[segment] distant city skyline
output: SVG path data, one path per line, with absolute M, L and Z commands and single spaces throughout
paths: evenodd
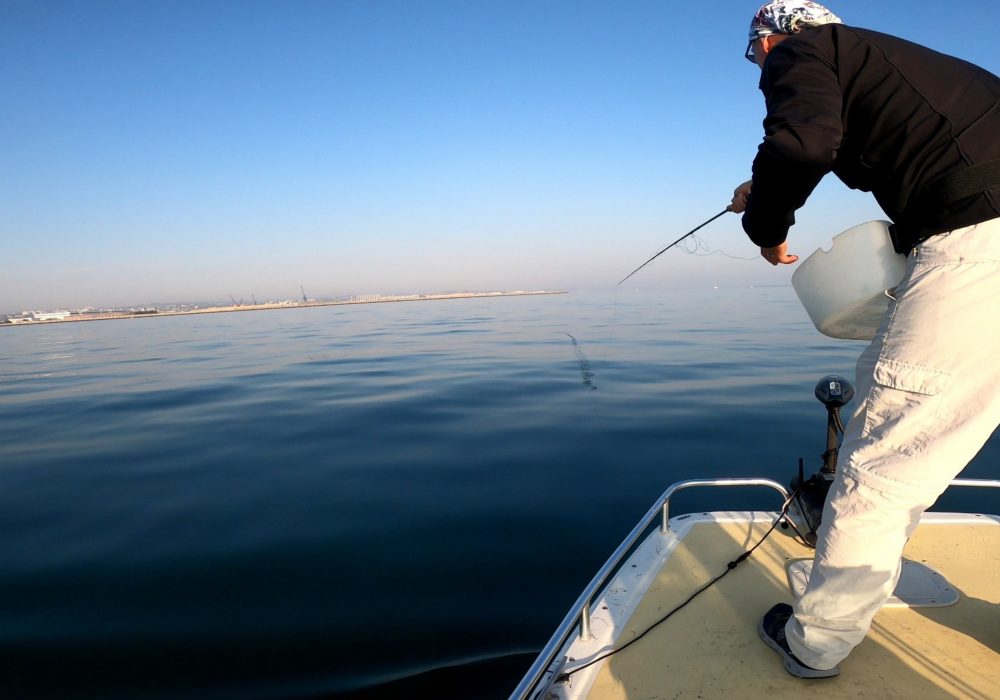
M 301 303 L 322 305 L 341 302 L 358 303 L 410 300 L 425 298 L 456 298 L 560 294 L 567 293 L 562 290 L 498 290 L 439 290 L 434 292 L 412 293 L 386 293 L 354 294 L 313 297 L 304 294 L 299 297 L 262 297 L 258 299 L 257 295 L 243 296 L 237 299 L 234 295 L 229 295 L 229 302 L 223 299 L 153 300 L 145 303 L 127 303 L 111 305 L 89 305 L 27 308 L 15 310 L 0 308 L 0 317 L 30 314 L 43 315 L 65 312 L 89 312 L 130 311 L 150 309 L 172 310 L 230 306 L 236 308 L 256 306 L 295 304 Z
M 746 179 L 762 132 L 758 69 L 743 59 L 747 26 L 760 2 L 667 3 L 657 0 L 480 3 L 455 0 L 299 2 L 38 2 L 9 0 L 0 6 L 0 127 L 5 143 L 0 165 L 0 311 L 250 297 L 297 298 L 300 284 L 315 298 L 369 293 L 427 293 L 453 289 L 608 289 L 663 245 L 726 207 L 734 187 Z M 998 72 L 1000 4 L 975 0 L 947 13 L 938 2 L 827 2 L 845 22 L 909 38 Z M 630 289 L 719 284 L 770 284 L 787 280 L 793 270 L 719 255 L 694 257 L 671 251 L 627 282 Z M 789 241 L 803 257 L 845 228 L 883 216 L 870 196 L 848 190 L 830 175 L 802 211 Z M 708 248 L 744 258 L 756 254 L 733 214 L 699 232 Z
M 233 298 L 231 304 L 206 303 L 169 303 L 138 307 L 97 308 L 87 307 L 76 309 L 22 311 L 15 314 L 0 314 L 0 325 L 33 325 L 57 322 L 72 322 L 166 317 L 182 315 L 193 315 L 250 311 L 284 310 L 331 306 L 430 301 L 548 295 L 557 295 L 565 293 L 557 290 L 508 290 L 504 291 L 464 292 L 451 292 L 432 294 L 385 295 L 378 294 L 361 295 L 332 299 L 307 299 L 304 294 L 302 299 L 271 300 L 247 302 Z

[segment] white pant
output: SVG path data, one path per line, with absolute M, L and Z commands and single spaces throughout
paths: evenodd
M 922 515 L 981 448 L 1000 422 L 1000 218 L 933 237 L 917 247 L 907 259 L 907 269 L 878 332 L 857 363 L 856 409 L 844 435 L 837 472 L 824 508 L 814 564 L 807 590 L 794 606 L 794 615 L 785 627 L 789 648 L 804 664 L 819 669 L 833 669 L 865 637 L 874 616 L 894 590 L 900 571 L 902 550 Z

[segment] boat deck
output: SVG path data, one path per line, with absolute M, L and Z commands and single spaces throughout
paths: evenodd
M 777 602 L 793 602 L 786 566 L 812 556 L 812 551 L 778 529 L 739 567 L 632 646 L 596 665 L 574 674 L 570 683 L 558 683 L 542 697 L 643 700 L 657 698 L 802 698 L 804 693 L 819 693 L 825 698 L 1000 698 L 1000 521 L 995 516 L 927 514 L 903 554 L 940 572 L 959 595 L 959 602 L 945 607 L 886 607 L 880 611 L 866 640 L 842 664 L 839 678 L 807 681 L 787 675 L 777 655 L 758 639 L 757 624 L 764 612 Z M 729 513 L 675 518 L 672 533 L 654 533 L 623 567 L 622 573 L 594 608 L 592 641 L 573 643 L 567 671 L 613 647 L 619 647 L 645 629 L 726 568 L 726 564 L 759 540 L 770 526 L 772 514 Z M 643 560 L 666 560 L 666 564 L 642 575 Z

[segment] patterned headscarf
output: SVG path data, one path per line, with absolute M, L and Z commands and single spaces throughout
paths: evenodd
M 749 40 L 776 34 L 794 34 L 804 29 L 834 23 L 842 23 L 840 18 L 821 5 L 810 0 L 774 0 L 759 9 L 750 23 Z

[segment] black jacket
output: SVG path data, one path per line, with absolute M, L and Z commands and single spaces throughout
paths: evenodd
M 926 189 L 934 181 L 977 164 L 1000 159 L 1000 78 L 974 65 L 886 34 L 835 24 L 804 30 L 775 46 L 765 61 L 759 85 L 766 98 L 765 138 L 753 163 L 753 187 L 743 219 L 743 228 L 757 245 L 768 248 L 783 242 L 798 210 L 826 172 L 833 171 L 848 187 L 871 192 L 895 225 L 905 250 L 930 235 L 1000 217 L 1000 188 L 945 204 Z

